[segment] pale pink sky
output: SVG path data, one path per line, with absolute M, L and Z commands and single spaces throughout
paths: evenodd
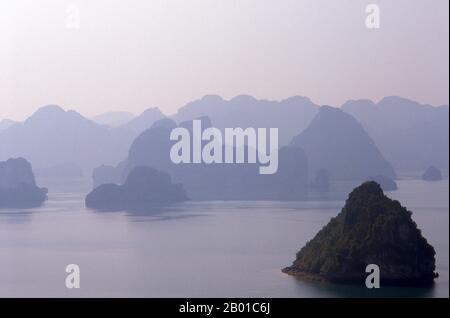
M 1 0 L 0 5 L 0 118 L 24 119 L 39 107 L 48 104 L 58 104 L 67 109 L 74 109 L 89 117 L 106 111 L 125 110 L 136 113 L 155 105 L 168 115 L 181 106 L 206 94 L 220 94 L 227 99 L 242 93 L 268 99 L 281 99 L 294 95 L 308 96 L 318 104 L 339 105 L 349 99 L 370 98 L 376 101 L 387 95 L 398 95 L 434 105 L 449 104 L 449 0 L 350 0 L 344 1 L 326 0 L 85 0 Z M 365 26 L 365 6 L 369 3 L 379 4 L 381 11 L 381 29 L 369 31 Z M 73 3 L 80 9 L 80 30 L 66 29 L 67 9 Z

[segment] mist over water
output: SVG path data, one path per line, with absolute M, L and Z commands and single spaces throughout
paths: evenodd
M 414 180 L 398 181 L 399 191 L 386 193 L 389 197 L 397 199 L 413 213 L 413 218 L 437 253 L 437 270 L 440 275 L 433 288 L 382 288 L 376 291 L 364 287 L 306 283 L 281 273 L 281 268 L 291 264 L 296 252 L 339 212 L 344 203 L 342 198 L 338 200 L 291 202 L 190 202 L 172 205 L 165 208 L 136 213 L 124 212 L 97 212 L 84 208 L 84 195 L 77 193 L 50 193 L 48 202 L 40 208 L 24 210 L 0 209 L 0 260 L 2 267 L 0 274 L 0 296 L 48 297 L 52 296 L 73 297 L 115 297 L 119 296 L 154 297 L 356 297 L 384 296 L 389 297 L 449 297 L 449 215 L 448 180 L 432 183 Z M 64 284 L 66 264 L 79 264 L 81 273 L 81 289 L 68 291 Z

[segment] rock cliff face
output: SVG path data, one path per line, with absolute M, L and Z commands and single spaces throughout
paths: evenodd
M 4 162 L 0 162 L 0 207 L 33 207 L 42 204 L 47 198 L 47 189 L 43 188 L 39 188 L 36 184 L 34 175 L 32 169 L 31 164 L 23 158 L 16 159 L 10 159 Z
M 435 271 L 435 250 L 422 235 L 416 224 L 411 218 L 411 213 L 398 202 L 385 196 L 380 186 L 373 181 L 364 183 L 351 192 L 342 211 L 334 218 L 310 241 L 297 253 L 297 257 L 292 266 L 282 269 L 285 273 L 302 278 L 349 283 L 363 283 L 368 274 L 364 271 L 368 264 L 375 264 L 379 266 L 381 283 L 386 285 L 419 285 L 430 284 L 437 275 Z
M 105 184 L 98 187 L 91 192 L 86 198 L 86 206 L 90 208 L 101 210 L 129 210 L 145 208 L 156 205 L 185 201 L 188 199 L 183 188 L 180 184 L 173 184 L 169 175 L 165 173 L 149 167 L 137 167 L 132 170 L 124 184 L 120 186 L 115 184 Z

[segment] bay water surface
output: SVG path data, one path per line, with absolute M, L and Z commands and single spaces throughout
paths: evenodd
M 431 183 L 418 180 L 398 180 L 399 190 L 386 195 L 396 199 L 413 212 L 413 217 L 426 238 L 436 248 L 439 277 L 432 288 L 390 288 L 382 286 L 380 290 L 369 290 L 362 286 L 305 283 L 282 273 L 280 269 L 291 264 L 297 251 L 337 214 L 344 205 L 344 198 L 336 200 L 317 200 L 297 202 L 189 202 L 138 213 L 124 212 L 98 212 L 84 208 L 84 195 L 80 193 L 49 193 L 49 199 L 42 207 L 25 210 L 0 209 L 0 297 L 381 297 L 449 297 L 449 180 Z M 80 265 L 81 289 L 67 289 L 65 285 L 65 267 L 69 264 Z

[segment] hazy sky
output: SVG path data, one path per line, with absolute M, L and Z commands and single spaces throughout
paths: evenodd
M 119 0 L 87 0 L 83 1 L 47 0 L 0 0 L 0 118 L 23 119 L 44 104 L 58 104 L 67 109 L 74 109 L 88 116 L 108 111 L 125 110 L 138 113 L 149 107 L 157 106 L 168 115 L 187 102 L 209 94 L 219 94 L 226 98 L 241 94 L 250 94 L 259 98 L 281 99 L 294 95 L 308 96 L 318 104 L 340 105 L 348 99 L 369 98 L 376 100 L 388 95 L 401 95 L 424 103 L 447 104 L 449 97 L 449 0 L 345 0 Z M 369 3 L 379 4 L 381 11 L 381 28 L 376 30 L 367 30 L 365 6 Z M 74 5 L 79 9 L 79 29 L 67 28 L 76 25 L 76 9 Z

